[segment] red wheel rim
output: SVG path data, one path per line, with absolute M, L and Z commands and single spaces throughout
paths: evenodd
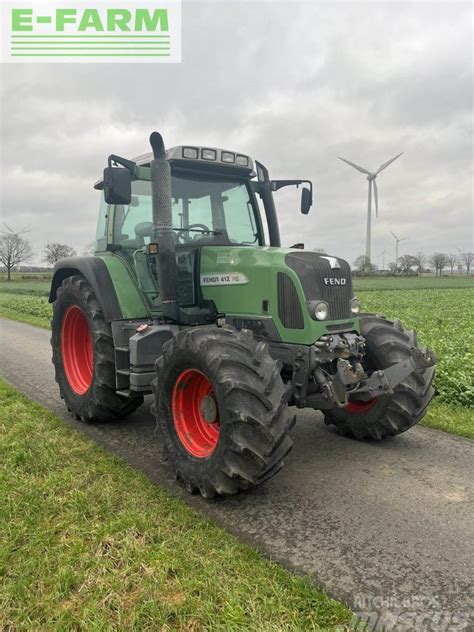
M 375 404 L 377 398 L 373 398 L 366 401 L 360 401 L 352 400 L 345 406 L 345 410 L 350 413 L 360 414 L 369 411 Z
M 92 382 L 93 374 L 93 346 L 88 324 L 86 317 L 78 305 L 72 305 L 67 308 L 62 322 L 61 337 L 61 351 L 63 364 L 67 379 L 72 389 L 76 394 L 81 395 L 85 393 L 89 388 Z
M 218 408 L 212 384 L 208 378 L 201 372 L 195 369 L 186 369 L 178 377 L 173 389 L 171 403 L 172 415 L 175 429 L 178 436 L 185 449 L 194 457 L 203 458 L 210 456 L 216 448 L 220 434 L 220 424 Z

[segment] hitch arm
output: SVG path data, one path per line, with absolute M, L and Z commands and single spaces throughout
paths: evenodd
M 376 397 L 387 394 L 392 394 L 395 387 L 407 377 L 415 371 L 422 371 L 436 363 L 436 357 L 434 353 L 428 349 L 424 352 L 417 348 L 412 348 L 410 357 L 384 370 L 374 371 L 368 379 L 361 381 L 356 389 L 351 391 L 351 395 L 363 395 L 362 400 Z

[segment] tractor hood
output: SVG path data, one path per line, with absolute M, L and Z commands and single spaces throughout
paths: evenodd
M 271 319 L 277 330 L 281 341 L 304 344 L 313 344 L 320 336 L 329 332 L 346 331 L 358 331 L 358 318 L 351 314 L 350 302 L 353 297 L 352 282 L 349 263 L 339 258 L 308 251 L 270 247 L 214 247 L 203 247 L 201 251 L 200 282 L 203 297 L 214 302 L 218 312 L 226 314 Z M 328 317 L 324 322 L 316 319 L 314 309 L 318 301 L 324 301 L 328 307 Z
M 322 300 L 329 304 L 329 319 L 336 320 L 351 317 L 350 302 L 353 296 L 351 270 L 347 262 L 337 257 L 311 252 L 298 251 L 289 253 L 285 257 L 285 262 L 297 275 L 302 286 L 307 302 Z

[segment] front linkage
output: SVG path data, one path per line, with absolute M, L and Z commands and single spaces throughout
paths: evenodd
M 270 343 L 270 354 L 292 368 L 292 388 L 294 404 L 300 408 L 308 407 L 323 410 L 348 407 L 349 399 L 363 402 L 367 402 L 384 395 L 392 395 L 398 385 L 415 371 L 422 372 L 436 364 L 436 355 L 428 349 L 423 350 L 415 346 L 410 347 L 410 355 L 405 359 L 387 368 L 374 370 L 369 377 L 363 365 L 366 355 L 366 344 L 364 336 L 353 333 L 323 335 L 312 346 L 276 344 Z

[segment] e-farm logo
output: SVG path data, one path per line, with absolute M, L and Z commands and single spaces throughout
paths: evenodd
M 105 63 L 181 62 L 181 0 L 131 0 L 127 1 L 87 0 L 46 2 L 31 0 L 8 0 L 2 3 L 2 31 L 1 62 L 53 62 Z

